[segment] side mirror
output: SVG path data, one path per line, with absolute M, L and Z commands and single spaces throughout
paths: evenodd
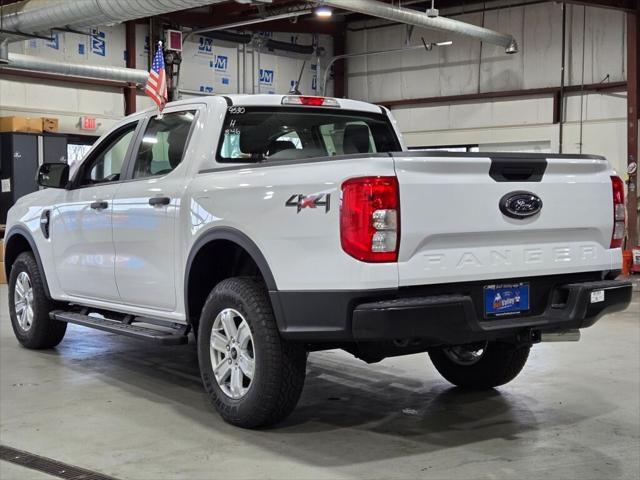
M 40 166 L 37 174 L 36 181 L 39 186 L 50 188 L 66 188 L 69 180 L 69 165 L 65 163 L 45 163 Z

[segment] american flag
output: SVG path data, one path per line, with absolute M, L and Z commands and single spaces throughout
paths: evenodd
M 159 42 L 157 51 L 154 57 L 145 90 L 145 93 L 157 104 L 160 111 L 161 111 L 168 100 L 164 58 L 162 47 L 162 42 Z

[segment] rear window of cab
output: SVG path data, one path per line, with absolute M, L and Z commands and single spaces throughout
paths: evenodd
M 295 107 L 249 107 L 233 106 L 228 108 L 222 131 L 216 159 L 220 162 L 259 162 L 273 160 L 287 160 L 353 154 L 376 153 L 400 150 L 400 145 L 387 115 L 325 108 Z

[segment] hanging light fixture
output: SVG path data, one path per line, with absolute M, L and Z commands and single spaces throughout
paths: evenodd
M 314 9 L 314 12 L 317 17 L 323 18 L 327 18 L 331 17 L 333 12 L 331 8 L 324 5 L 320 5 Z

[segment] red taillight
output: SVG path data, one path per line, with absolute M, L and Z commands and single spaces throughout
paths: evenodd
M 613 199 L 613 228 L 610 246 L 610 248 L 621 248 L 625 233 L 625 226 L 626 214 L 624 200 L 624 184 L 622 178 L 615 176 L 611 176 Z
M 356 259 L 366 262 L 397 262 L 400 236 L 399 188 L 396 176 L 388 177 L 365 177 L 349 179 L 342 184 L 342 195 L 340 211 L 340 222 L 341 244 L 344 251 Z

